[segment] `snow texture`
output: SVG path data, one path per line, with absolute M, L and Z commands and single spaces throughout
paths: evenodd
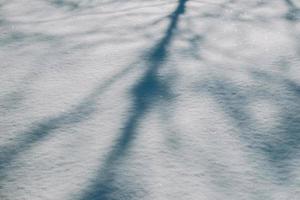
M 300 200 L 300 0 L 94 0 L 0 0 L 0 200 L 258 200 Z

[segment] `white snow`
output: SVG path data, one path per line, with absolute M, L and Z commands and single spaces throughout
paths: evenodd
M 166 200 L 170 199 L 195 200 L 259 200 L 300 200 L 300 2 L 296 0 L 243 0 L 237 1 L 221 0 L 22 0 L 0 0 L 0 200 Z

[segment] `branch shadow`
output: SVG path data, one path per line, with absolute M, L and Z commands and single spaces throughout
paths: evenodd
M 78 3 L 72 1 L 60 0 L 55 0 L 51 1 L 51 4 L 55 5 L 57 7 L 65 7 L 72 11 L 73 10 L 79 9 L 79 7 L 80 7 Z
M 280 182 L 286 182 L 292 179 L 291 175 L 291 171 L 293 171 L 293 160 L 299 156 L 300 150 L 300 104 L 297 102 L 300 102 L 300 86 L 294 82 L 288 79 L 281 77 L 275 77 L 269 74 L 264 73 L 260 72 L 259 74 L 255 73 L 258 78 L 262 79 L 267 82 L 278 82 L 284 86 L 285 92 L 288 93 L 284 96 L 275 99 L 276 103 L 280 106 L 281 111 L 280 116 L 280 123 L 275 127 L 271 130 L 270 134 L 273 138 L 266 137 L 262 138 L 260 150 L 267 159 L 267 161 L 275 176 Z M 269 96 L 270 100 L 275 97 Z
M 51 116 L 40 122 L 34 123 L 30 129 L 18 135 L 12 143 L 2 145 L 0 151 L 0 179 L 4 178 L 9 170 L 11 169 L 16 159 L 23 153 L 31 149 L 35 145 L 51 136 L 54 131 L 65 126 L 77 124 L 86 121 L 96 113 L 95 105 L 97 102 L 97 98 L 106 91 L 112 85 L 119 81 L 136 67 L 139 62 L 136 62 L 126 67 L 120 72 L 92 90 L 90 94 L 82 99 L 77 105 L 66 111 L 55 116 Z M 46 42 L 50 40 L 62 43 L 64 38 L 56 37 L 50 35 L 37 33 L 35 34 L 27 34 L 20 32 L 13 32 L 5 37 L 0 41 L 0 44 L 5 45 L 9 45 L 20 42 L 29 40 L 31 43 L 35 38 L 36 42 Z M 10 93 L 1 100 L 3 105 L 5 109 L 13 108 L 25 98 L 24 87 L 23 90 L 17 90 Z M 147 109 L 149 102 L 143 102 L 146 98 L 138 100 L 136 107 L 142 110 L 144 110 L 132 117 L 132 122 L 127 124 L 127 129 L 131 129 L 136 124 L 135 120 L 139 119 Z M 164 42 L 155 48 L 158 48 L 153 52 L 161 52 L 164 58 L 164 52 L 166 47 L 173 36 L 168 35 L 168 37 L 164 37 Z M 154 74 L 150 71 L 147 76 L 146 81 L 143 85 L 146 87 L 151 87 L 152 83 L 156 81 L 156 77 L 153 79 Z M 34 73 L 30 74 L 24 79 L 32 81 L 36 72 L 35 70 Z M 173 23 L 168 30 L 168 34 L 173 31 L 169 29 L 175 29 L 176 24 Z M 160 55 L 153 55 L 149 57 L 150 60 L 158 59 L 153 57 Z M 78 35 L 74 34 L 72 35 L 66 35 L 66 37 L 77 37 Z M 180 12 L 182 8 L 182 4 L 176 12 Z M 174 13 L 176 18 L 178 18 L 179 13 Z M 138 92 L 143 88 L 139 88 L 133 93 Z M 73 45 L 73 49 L 78 48 L 78 46 Z M 123 143 L 126 147 L 126 142 Z M 144 109 L 143 106 L 147 106 Z M 24 85 L 23 81 L 21 84 Z
M 1 148 L 0 155 L 0 179 L 4 178 L 6 174 L 6 170 L 10 168 L 14 160 L 22 153 L 32 148 L 33 145 L 44 140 L 51 135 L 50 133 L 64 126 L 79 123 L 89 119 L 96 111 L 95 105 L 98 97 L 102 94 L 113 84 L 120 80 L 124 76 L 130 72 L 133 68 L 131 66 L 126 68 L 96 88 L 76 106 L 70 110 L 56 116 L 51 117 L 37 124 L 32 128 L 28 131 L 21 134 L 21 136 L 15 139 L 16 141 L 12 145 L 8 145 Z
M 300 8 L 297 7 L 295 3 L 291 0 L 284 0 L 286 5 L 287 5 L 288 9 L 288 11 L 285 16 L 286 19 L 292 22 L 296 22 L 300 20 Z
M 213 97 L 215 101 L 220 107 L 233 124 L 239 131 L 239 137 L 242 143 L 246 145 L 249 150 L 257 156 L 264 159 L 264 165 L 261 169 L 264 173 L 270 175 L 278 184 L 288 183 L 293 179 L 291 173 L 294 169 L 293 159 L 296 159 L 300 152 L 300 104 L 298 103 L 300 99 L 300 86 L 292 81 L 281 77 L 275 77 L 264 72 L 253 72 L 252 75 L 256 80 L 264 82 L 267 84 L 281 84 L 287 94 L 282 95 L 276 92 L 270 92 L 254 87 L 246 90 L 236 85 L 230 81 L 219 77 L 210 79 L 197 86 L 197 90 L 208 94 Z M 248 105 L 258 99 L 265 100 L 278 106 L 281 113 L 275 118 L 278 122 L 275 126 L 270 129 L 260 129 L 249 109 Z
M 179 0 L 176 8 L 170 16 L 170 23 L 164 34 L 163 38 L 158 42 L 146 56 L 146 71 L 142 78 L 138 81 L 131 91 L 131 93 L 133 100 L 133 106 L 132 113 L 126 122 L 123 129 L 105 160 L 103 164 L 97 173 L 98 174 L 93 181 L 94 183 L 86 189 L 80 199 L 84 200 L 89 199 L 89 200 L 116 199 L 131 199 L 135 194 L 135 192 L 126 192 L 130 186 L 121 186 L 117 183 L 118 179 L 117 172 L 120 167 L 121 162 L 128 156 L 128 152 L 134 140 L 137 136 L 138 132 L 137 130 L 140 122 L 145 116 L 155 105 L 158 101 L 171 99 L 172 95 L 169 88 L 169 84 L 161 79 L 159 76 L 159 71 L 166 61 L 168 57 L 168 49 L 175 35 L 178 25 L 180 16 L 184 14 L 188 0 Z
M 97 98 L 106 91 L 112 85 L 119 81 L 136 67 L 139 61 L 137 61 L 127 66 L 121 71 L 104 82 L 101 81 L 98 86 L 94 88 L 91 92 L 73 107 L 66 111 L 53 116 L 50 116 L 39 122 L 35 122 L 30 129 L 22 133 L 18 133 L 16 137 L 8 144 L 1 145 L 0 152 L 0 179 L 4 178 L 9 170 L 13 167 L 15 161 L 19 156 L 32 148 L 33 146 L 51 136 L 54 131 L 65 126 L 77 124 L 86 121 L 96 113 L 95 105 L 97 102 Z M 83 34 L 99 33 L 99 29 L 93 32 L 75 33 L 67 34 L 64 36 L 55 36 L 51 34 L 39 33 L 34 33 L 30 34 L 17 31 L 12 31 L 0 38 L 0 45 L 4 46 L 15 45 L 24 45 L 36 43 L 37 44 L 51 42 L 51 43 L 60 44 L 66 43 L 67 38 L 75 38 L 80 36 Z M 10 112 L 26 98 L 27 89 L 32 85 L 34 80 L 38 78 L 43 71 L 41 67 L 33 70 L 29 75 L 24 77 L 24 80 L 18 85 L 22 86 L 11 92 L 0 99 L 0 108 L 3 108 L 3 112 Z M 80 43 L 78 44 L 71 44 L 67 50 L 75 50 L 81 47 L 90 48 L 92 45 L 84 45 Z M 54 53 L 58 52 L 55 45 L 50 45 L 51 48 L 55 49 Z M 64 19 L 54 19 L 55 21 L 59 22 Z M 72 2 L 70 1 L 61 1 L 62 5 L 65 2 Z M 5 25 L 9 26 L 8 21 Z M 34 22 L 30 22 L 29 23 L 34 24 Z M 0 4 L 0 9 L 2 5 Z

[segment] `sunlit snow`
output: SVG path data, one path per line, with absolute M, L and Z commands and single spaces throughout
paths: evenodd
M 0 200 L 300 200 L 300 0 L 81 0 L 0 0 Z

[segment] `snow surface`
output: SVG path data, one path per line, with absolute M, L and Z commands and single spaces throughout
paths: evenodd
M 174 200 L 300 200 L 300 0 L 85 0 L 0 0 L 0 200 Z

